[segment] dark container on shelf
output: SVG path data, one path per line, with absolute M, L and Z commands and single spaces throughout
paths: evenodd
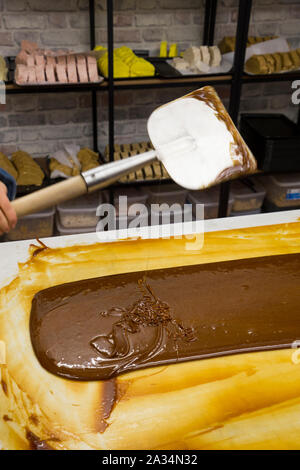
M 13 241 L 26 240 L 30 239 L 51 237 L 53 234 L 54 217 L 55 213 L 55 208 L 51 207 L 42 211 L 19 218 L 16 227 L 8 233 L 5 237 L 5 241 Z
M 7 83 L 12 83 L 14 78 L 15 68 L 15 56 L 6 56 L 5 59 L 7 65 L 8 73 L 7 79 Z
M 300 209 L 300 205 L 298 206 L 284 206 L 286 207 L 277 206 L 277 205 L 266 198 L 264 201 L 262 208 L 262 212 L 267 212 L 265 213 L 271 212 L 275 212 L 292 210 L 296 210 Z
M 243 137 L 257 160 L 259 169 L 268 172 L 279 172 L 300 171 L 300 131 L 298 126 L 292 121 L 282 114 L 271 114 L 258 113 L 254 114 L 241 114 L 240 130 Z

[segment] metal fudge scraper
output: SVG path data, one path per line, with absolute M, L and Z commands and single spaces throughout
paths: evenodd
M 180 185 L 188 189 L 202 189 L 221 181 L 241 174 L 253 172 L 256 168 L 256 161 L 236 129 L 218 96 L 212 87 L 204 87 L 190 94 L 157 108 L 151 115 L 148 121 L 148 133 L 155 149 L 126 159 L 105 164 L 64 181 L 17 199 L 12 203 L 18 216 L 28 215 L 96 190 L 104 188 L 126 175 L 152 163 L 157 159 L 163 163 L 172 179 Z

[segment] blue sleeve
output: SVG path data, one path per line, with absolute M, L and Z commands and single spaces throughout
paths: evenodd
M 0 168 L 0 181 L 4 183 L 7 187 L 7 191 L 8 197 L 11 201 L 15 198 L 17 186 L 14 177 L 4 170 Z

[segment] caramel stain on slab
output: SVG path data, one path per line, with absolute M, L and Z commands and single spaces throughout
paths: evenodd
M 30 244 L 30 250 L 33 258 L 37 256 L 42 252 L 46 250 L 49 250 L 49 247 L 42 242 L 39 238 L 36 239 L 39 245 Z
M 39 420 L 36 414 L 32 414 L 29 416 L 29 420 L 32 421 L 30 422 L 36 426 L 40 425 L 39 424 Z
M 14 421 L 6 414 L 4 414 L 3 417 L 3 421 L 7 422 L 12 421 L 10 422 Z
M 2 378 L 1 383 L 2 389 L 5 395 L 8 396 L 8 388 L 6 383 Z
M 28 440 L 30 447 L 31 450 L 55 450 L 46 442 L 48 441 L 44 440 L 41 439 L 32 432 L 28 430 L 26 432 L 26 439 Z
M 101 391 L 100 404 L 96 414 L 95 430 L 98 432 L 103 433 L 108 426 L 107 420 L 110 416 L 113 409 L 116 403 L 117 391 L 117 386 L 115 378 L 110 380 L 106 380 L 101 383 Z

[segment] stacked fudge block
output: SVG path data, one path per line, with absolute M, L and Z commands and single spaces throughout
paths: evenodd
M 29 85 L 62 84 L 91 83 L 100 81 L 97 65 L 96 58 L 91 55 L 67 52 L 58 50 L 58 51 L 45 50 L 39 49 L 38 44 L 23 40 L 21 46 L 21 50 L 16 58 L 16 63 L 15 80 L 18 85 Z

